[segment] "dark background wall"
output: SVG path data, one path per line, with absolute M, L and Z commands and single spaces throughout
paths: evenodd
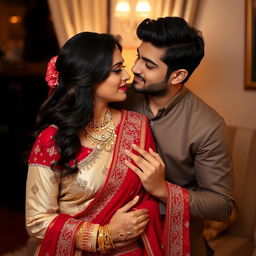
M 0 0 L 0 100 L 0 160 L 1 162 L 0 171 L 0 254 L 12 250 L 24 243 L 27 238 L 24 223 L 25 193 L 25 188 L 27 172 L 27 165 L 26 161 L 31 147 L 34 124 L 39 106 L 47 96 L 48 88 L 45 81 L 45 73 L 49 59 L 58 53 L 58 46 L 46 0 Z M 8 230 L 12 230 L 9 237 Z

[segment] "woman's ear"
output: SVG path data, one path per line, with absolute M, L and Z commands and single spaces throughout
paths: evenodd
M 180 69 L 173 71 L 170 76 L 169 81 L 172 85 L 173 83 L 173 85 L 182 83 L 184 81 L 188 74 L 188 71 L 185 69 Z

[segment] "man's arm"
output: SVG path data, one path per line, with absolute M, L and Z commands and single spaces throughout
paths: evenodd
M 201 141 L 200 145 L 196 152 L 194 163 L 195 175 L 198 186 L 197 190 L 189 191 L 189 197 L 191 212 L 192 215 L 207 219 L 221 221 L 230 216 L 234 205 L 233 187 L 232 166 L 230 147 L 226 127 L 223 120 L 217 120 L 213 126 L 212 124 L 212 129 L 209 128 L 207 133 Z
M 195 190 L 188 190 L 191 215 L 197 216 L 205 219 L 209 219 L 221 221 L 228 217 L 231 213 L 234 205 L 232 186 L 231 165 L 229 145 L 225 130 L 225 125 L 223 123 L 213 130 L 201 145 L 200 149 L 195 157 L 195 161 L 194 165 L 198 188 Z M 141 155 L 139 156 L 129 152 L 128 154 L 137 166 L 135 166 L 130 163 L 126 163 L 140 178 L 146 190 L 163 202 L 166 202 L 167 194 L 165 191 L 164 178 L 164 164 L 160 157 L 155 152 L 147 152 L 137 147 L 133 148 Z

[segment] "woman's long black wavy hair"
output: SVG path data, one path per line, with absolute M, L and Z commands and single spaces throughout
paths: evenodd
M 109 34 L 101 34 L 90 32 L 83 32 L 76 35 L 67 41 L 61 49 L 56 62 L 56 69 L 59 73 L 58 84 L 52 93 L 41 106 L 36 121 L 37 128 L 35 136 L 38 136 L 41 131 L 50 125 L 56 125 L 58 128 L 55 137 L 56 144 L 60 157 L 57 162 L 52 164 L 52 170 L 60 169 L 63 177 L 78 171 L 76 156 L 81 151 L 81 145 L 79 135 L 85 128 L 89 122 L 93 118 L 94 98 L 94 85 L 105 80 L 111 73 L 113 53 L 116 46 L 121 50 L 121 46 L 117 38 Z M 69 164 L 70 159 L 75 161 L 75 167 Z

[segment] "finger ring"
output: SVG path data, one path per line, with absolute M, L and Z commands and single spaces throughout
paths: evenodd
M 119 237 L 121 241 L 124 241 L 127 235 L 126 234 L 121 232 L 120 234 L 119 232 Z

